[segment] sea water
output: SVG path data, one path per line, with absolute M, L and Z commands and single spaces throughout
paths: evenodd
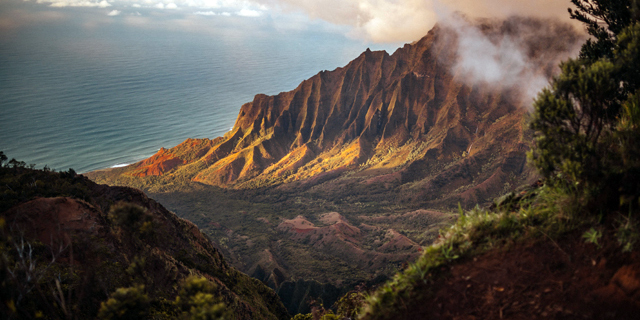
M 133 29 L 117 25 L 88 29 L 62 23 L 50 26 L 21 27 L 0 36 L 0 148 L 8 157 L 41 167 L 46 165 L 55 170 L 73 169 L 80 172 L 125 165 L 149 157 L 161 147 L 173 147 L 188 138 L 214 138 L 222 135 L 232 127 L 242 104 L 251 101 L 256 93 L 272 94 L 294 89 L 300 82 L 323 70 L 331 70 L 345 65 L 371 45 L 336 32 L 322 31 L 269 31 L 256 35 L 223 30 L 214 34 L 175 30 Z M 388 45 L 379 49 L 393 50 L 398 45 Z

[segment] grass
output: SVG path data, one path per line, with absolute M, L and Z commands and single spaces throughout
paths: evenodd
M 424 255 L 400 273 L 396 274 L 392 279 L 368 297 L 360 315 L 360 319 L 392 319 L 404 309 L 407 304 L 418 301 L 426 295 L 433 294 L 427 286 L 447 274 L 448 266 L 456 262 L 471 258 L 493 249 L 506 248 L 514 244 L 532 240 L 549 239 L 558 245 L 554 240 L 571 231 L 592 226 L 584 235 L 585 241 L 599 245 L 599 240 L 602 236 L 600 218 L 588 212 L 578 197 L 572 196 L 558 188 L 546 186 L 531 188 L 517 195 L 510 194 L 498 199 L 490 211 L 477 206 L 466 212 L 460 207 L 458 219 L 451 227 L 442 230 L 439 239 L 426 249 Z M 630 215 L 617 220 L 617 236 L 622 251 L 630 251 L 640 241 L 639 223 Z

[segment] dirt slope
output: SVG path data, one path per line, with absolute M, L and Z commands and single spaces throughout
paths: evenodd
M 368 315 L 365 319 L 579 319 L 636 319 L 640 311 L 640 256 L 637 251 L 622 254 L 613 234 L 605 235 L 601 240 L 602 248 L 585 242 L 581 232 L 576 231 L 556 241 L 547 239 L 515 245 L 507 249 L 497 250 L 441 268 L 445 276 L 420 288 L 419 297 L 403 303 L 402 312 L 384 316 Z

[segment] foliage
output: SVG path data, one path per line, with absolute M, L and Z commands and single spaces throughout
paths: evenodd
M 586 242 L 595 244 L 596 246 L 600 247 L 600 245 L 599 241 L 602 236 L 602 232 L 592 227 L 583 234 L 583 238 L 584 238 Z
M 314 320 L 313 318 L 313 314 L 309 313 L 307 314 L 296 314 L 293 318 L 292 316 L 292 320 Z
M 204 277 L 190 276 L 183 281 L 182 288 L 175 300 L 175 304 L 181 312 L 181 319 L 198 320 L 217 320 L 230 319 L 226 312 L 224 303 L 220 301 L 220 298 L 215 296 L 216 286 Z
M 86 186 L 87 178 L 76 174 L 74 170 L 70 169 L 66 172 L 55 172 L 50 170 L 46 167 L 42 170 L 33 170 L 34 165 L 28 166 L 23 162 L 12 159 L 6 163 L 6 156 L 0 150 L 0 213 L 19 203 L 24 202 L 39 197 L 70 196 L 79 199 L 88 200 L 90 192 Z
M 587 31 L 594 37 L 594 41 L 590 39 L 582 46 L 580 58 L 594 61 L 602 57 L 611 57 L 618 36 L 633 20 L 638 18 L 638 3 L 634 0 L 570 0 L 576 6 L 577 10 L 568 9 L 571 17 L 585 24 Z
M 640 241 L 640 222 L 633 216 L 629 215 L 628 217 L 623 217 L 619 220 L 618 225 L 616 229 L 616 235 L 618 242 L 621 247 L 623 252 L 629 252 L 633 250 Z
M 102 303 L 97 318 L 106 320 L 113 319 L 131 319 L 131 320 L 144 318 L 148 317 L 150 300 L 148 296 L 144 291 L 144 286 L 142 285 L 126 288 L 120 288 L 113 292 L 107 301 Z
M 154 228 L 153 217 L 146 209 L 134 204 L 123 202 L 112 206 L 109 215 L 110 220 L 117 226 L 125 230 L 125 234 L 142 238 L 148 238 L 153 236 L 154 232 Z
M 617 202 L 619 198 L 636 199 L 640 196 L 640 186 L 636 177 L 640 170 L 640 146 L 639 142 L 640 108 L 638 101 L 640 94 L 640 23 L 630 1 L 590 1 L 575 0 L 579 11 L 572 11 L 572 17 L 586 23 L 589 31 L 597 39 L 586 43 L 579 59 L 570 59 L 561 64 L 561 74 L 552 80 L 551 87 L 543 90 L 534 102 L 535 112 L 530 127 L 536 131 L 535 146 L 529 156 L 533 163 L 548 182 L 562 187 L 576 195 L 583 194 L 605 205 Z M 637 1 L 633 1 L 633 7 L 636 8 Z
M 368 293 L 358 290 L 354 290 L 356 291 L 351 291 L 346 294 L 337 301 L 334 306 L 335 306 L 337 310 L 336 313 L 341 316 L 348 319 L 355 319 L 361 311 L 367 298 L 368 298 Z

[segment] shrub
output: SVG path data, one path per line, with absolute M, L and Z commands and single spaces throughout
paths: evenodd
M 121 228 L 127 232 L 131 236 L 137 236 L 141 238 L 146 238 L 152 236 L 154 232 L 153 217 L 146 209 L 137 205 L 129 203 L 119 203 L 112 207 L 109 213 L 109 218 L 116 226 Z
M 610 204 L 621 199 L 637 199 L 639 195 L 637 177 L 640 170 L 639 154 L 640 96 L 640 81 L 637 76 L 640 71 L 640 23 L 629 1 L 577 1 L 579 11 L 572 13 L 573 17 L 587 23 L 588 31 L 595 37 L 596 42 L 590 41 L 584 46 L 579 59 L 571 59 L 561 64 L 561 74 L 551 82 L 551 86 L 540 93 L 534 103 L 535 110 L 531 126 L 536 135 L 535 145 L 529 156 L 533 163 L 550 184 L 554 184 L 576 194 L 584 192 L 599 196 L 594 198 L 597 202 Z M 603 19 L 610 24 L 605 27 L 593 21 Z M 587 6 L 583 3 L 591 3 L 597 7 Z M 637 1 L 633 1 L 634 8 Z
M 194 276 L 190 276 L 184 280 L 182 287 L 175 301 L 175 305 L 182 311 L 181 315 L 181 319 L 198 320 L 222 320 L 228 317 L 224 304 L 219 298 L 215 296 L 216 286 L 204 277 Z
M 120 319 L 124 320 L 129 319 L 133 320 L 138 319 L 143 319 L 147 317 L 149 312 L 149 298 L 144 291 L 144 286 L 141 285 L 127 288 L 120 288 L 115 291 L 106 302 L 102 302 L 97 318 L 106 320 L 113 319 Z

